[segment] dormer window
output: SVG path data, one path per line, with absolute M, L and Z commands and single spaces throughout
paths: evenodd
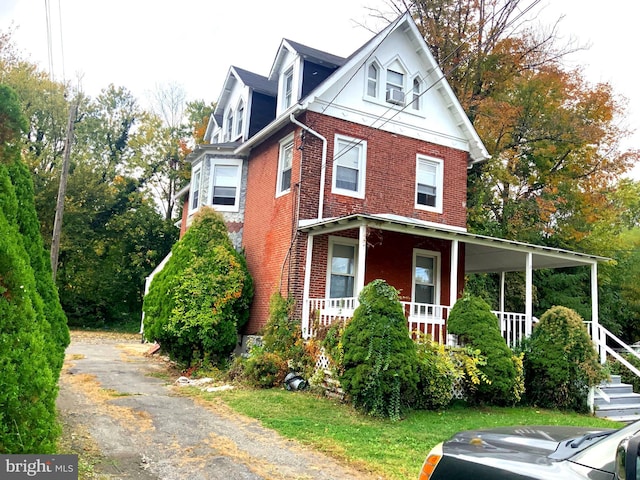
M 237 111 L 236 136 L 239 136 L 238 137 L 243 135 L 243 131 L 244 109 L 244 102 L 241 100 L 238 106 Z
M 225 139 L 226 141 L 230 141 L 232 140 L 234 124 L 234 120 L 233 111 L 229 110 L 227 115 L 226 126 Z
M 404 74 L 395 70 L 387 69 L 386 88 L 386 101 L 395 104 L 400 105 L 404 104 Z
M 293 97 L 293 68 L 291 68 L 285 72 L 283 80 L 283 96 L 282 105 L 284 111 L 292 105 Z
M 378 84 L 379 76 L 379 70 L 378 66 L 374 63 L 369 65 L 367 73 L 367 95 L 371 97 L 377 97 Z

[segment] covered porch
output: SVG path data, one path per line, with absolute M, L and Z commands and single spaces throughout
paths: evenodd
M 446 322 L 450 310 L 464 291 L 464 275 L 476 273 L 496 273 L 500 275 L 500 289 L 499 308 L 495 313 L 506 342 L 513 347 L 532 332 L 533 325 L 533 270 L 583 266 L 590 268 L 591 282 L 592 317 L 588 320 L 595 344 L 599 347 L 597 268 L 598 262 L 605 262 L 606 258 L 467 233 L 463 230 L 390 214 L 364 215 L 358 214 L 339 218 L 300 221 L 299 230 L 307 234 L 305 269 L 302 305 L 302 334 L 307 338 L 314 336 L 314 329 L 351 318 L 358 305 L 358 295 L 366 283 L 376 278 L 382 278 L 401 291 L 402 302 L 409 332 L 429 333 L 438 343 L 451 344 L 454 340 L 447 335 Z M 525 272 L 525 312 L 505 312 L 505 274 L 509 272 Z M 322 278 L 322 268 L 326 269 L 326 277 Z

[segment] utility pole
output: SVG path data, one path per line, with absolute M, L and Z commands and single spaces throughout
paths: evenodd
M 64 155 L 57 200 L 50 256 L 54 283 L 56 279 L 60 241 L 65 198 L 69 169 L 70 150 L 74 132 L 74 126 L 77 114 L 78 104 L 74 103 L 70 108 L 67 130 L 64 148 Z

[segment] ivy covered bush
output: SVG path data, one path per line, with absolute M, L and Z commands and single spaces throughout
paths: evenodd
M 591 339 L 582 319 L 575 311 L 565 307 L 555 306 L 545 312 L 536 326 L 529 340 L 525 345 L 525 355 L 524 360 L 526 395 L 529 402 L 540 407 L 567 409 L 586 412 L 588 392 L 591 386 L 597 385 L 607 377 L 600 363 Z
M 243 256 L 235 250 L 228 236 L 226 226 L 222 218 L 214 209 L 204 207 L 195 215 L 191 226 L 180 241 L 174 245 L 171 257 L 163 269 L 154 278 L 144 302 L 145 322 L 145 336 L 148 340 L 160 342 L 161 349 L 173 359 L 185 365 L 192 365 L 197 362 L 216 364 L 229 356 L 235 347 L 239 330 L 248 320 L 250 303 L 253 296 L 253 283 Z
M 469 295 L 465 295 L 456 302 L 449 315 L 447 323 L 448 332 L 457 335 L 460 342 L 474 350 L 478 350 L 484 358 L 485 365 L 479 367 L 487 381 L 478 383 L 469 400 L 473 402 L 486 404 L 505 405 L 513 404 L 519 401 L 522 393 L 522 379 L 517 367 L 517 359 L 507 345 L 501 334 L 497 318 L 492 312 L 488 304 L 482 299 Z
M 417 345 L 418 369 L 419 380 L 417 385 L 418 393 L 416 399 L 415 408 L 433 410 L 447 406 L 452 400 L 454 383 L 462 374 L 461 370 L 457 368 L 452 356 L 447 352 L 444 346 L 434 342 L 427 337 L 420 340 Z
M 398 291 L 382 280 L 375 280 L 363 288 L 359 298 L 360 305 L 355 311 L 353 318 L 346 326 L 342 339 L 343 355 L 343 372 L 340 378 L 341 385 L 356 407 L 371 415 L 399 419 L 403 409 L 410 407 L 414 403 L 417 392 L 418 377 L 416 344 L 409 337 L 403 310 L 398 298 Z

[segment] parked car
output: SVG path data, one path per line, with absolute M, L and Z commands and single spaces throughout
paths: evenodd
M 551 480 L 557 479 L 570 480 L 640 480 L 640 467 L 638 449 L 640 442 L 640 422 L 636 422 L 619 429 L 595 429 L 577 427 L 543 426 L 510 427 L 461 432 L 433 448 L 423 464 L 419 480 L 445 480 L 468 479 L 477 480 L 528 479 Z

